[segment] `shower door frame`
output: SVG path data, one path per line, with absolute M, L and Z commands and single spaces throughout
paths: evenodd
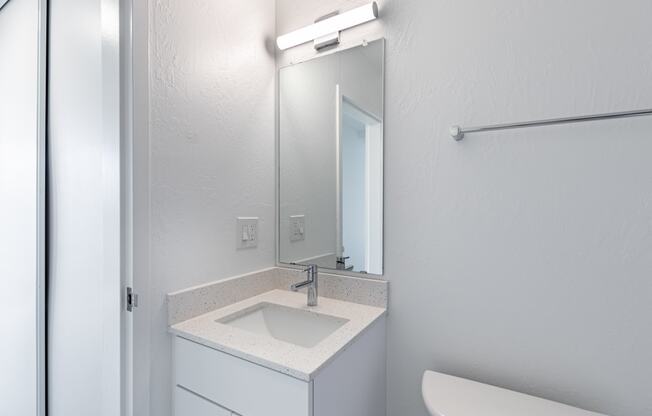
M 38 248 L 37 287 L 37 410 L 37 416 L 45 416 L 47 412 L 47 387 L 46 383 L 47 371 L 47 326 L 46 322 L 47 270 L 46 258 L 47 248 L 47 214 L 46 210 L 47 198 L 46 190 L 47 180 L 47 168 L 46 164 L 47 148 L 47 85 L 48 17 L 48 0 L 38 0 L 39 5 L 38 64 L 38 121 L 38 211 L 37 228 L 38 232 L 37 239 Z

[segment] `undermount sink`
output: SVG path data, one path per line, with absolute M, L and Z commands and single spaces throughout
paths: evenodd
M 260 303 L 251 307 L 217 320 L 217 322 L 254 333 L 268 336 L 276 339 L 303 347 L 309 348 L 313 347 L 349 321 L 349 320 L 332 316 L 270 303 Z

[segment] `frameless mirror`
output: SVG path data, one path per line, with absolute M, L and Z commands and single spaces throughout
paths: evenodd
M 384 74 L 384 41 L 383 39 L 279 69 L 279 262 L 291 264 L 316 264 L 324 268 L 381 275 L 383 271 L 383 96 Z

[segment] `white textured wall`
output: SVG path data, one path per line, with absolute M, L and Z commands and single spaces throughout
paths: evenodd
M 166 293 L 221 278 L 275 265 L 274 153 L 274 51 L 266 48 L 274 38 L 274 3 L 266 0 L 190 0 L 186 1 L 150 0 L 150 120 L 149 133 L 150 141 L 151 289 L 147 295 L 151 317 L 151 415 L 165 416 L 170 414 L 172 377 L 171 370 L 170 338 L 166 331 L 166 308 L 164 301 Z M 256 216 L 260 217 L 258 249 L 236 250 L 236 216 Z
M 577 1 L 387 0 L 380 2 L 382 20 L 343 34 L 345 44 L 363 35 L 383 35 L 387 38 L 385 130 L 385 277 L 392 282 L 389 324 L 388 400 L 390 416 L 425 414 L 419 390 L 421 372 L 429 367 L 619 416 L 638 416 L 652 413 L 652 293 L 652 158 L 652 118 L 475 135 L 458 144 L 446 133 L 450 124 L 470 125 L 652 107 L 652 4 L 646 0 L 619 2 L 585 0 Z M 353 7 L 367 0 L 277 0 L 277 33 L 293 30 L 334 9 Z M 278 64 L 313 54 L 308 44 L 278 56 Z

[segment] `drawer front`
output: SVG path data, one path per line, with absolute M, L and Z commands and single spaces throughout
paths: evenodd
M 237 413 L 246 416 L 310 416 L 312 412 L 311 384 L 218 351 L 179 337 L 175 337 L 175 372 L 176 384 L 196 393 Z
M 215 404 L 180 387 L 175 388 L 174 406 L 175 410 L 174 415 L 177 416 L 232 416 L 231 412 Z

